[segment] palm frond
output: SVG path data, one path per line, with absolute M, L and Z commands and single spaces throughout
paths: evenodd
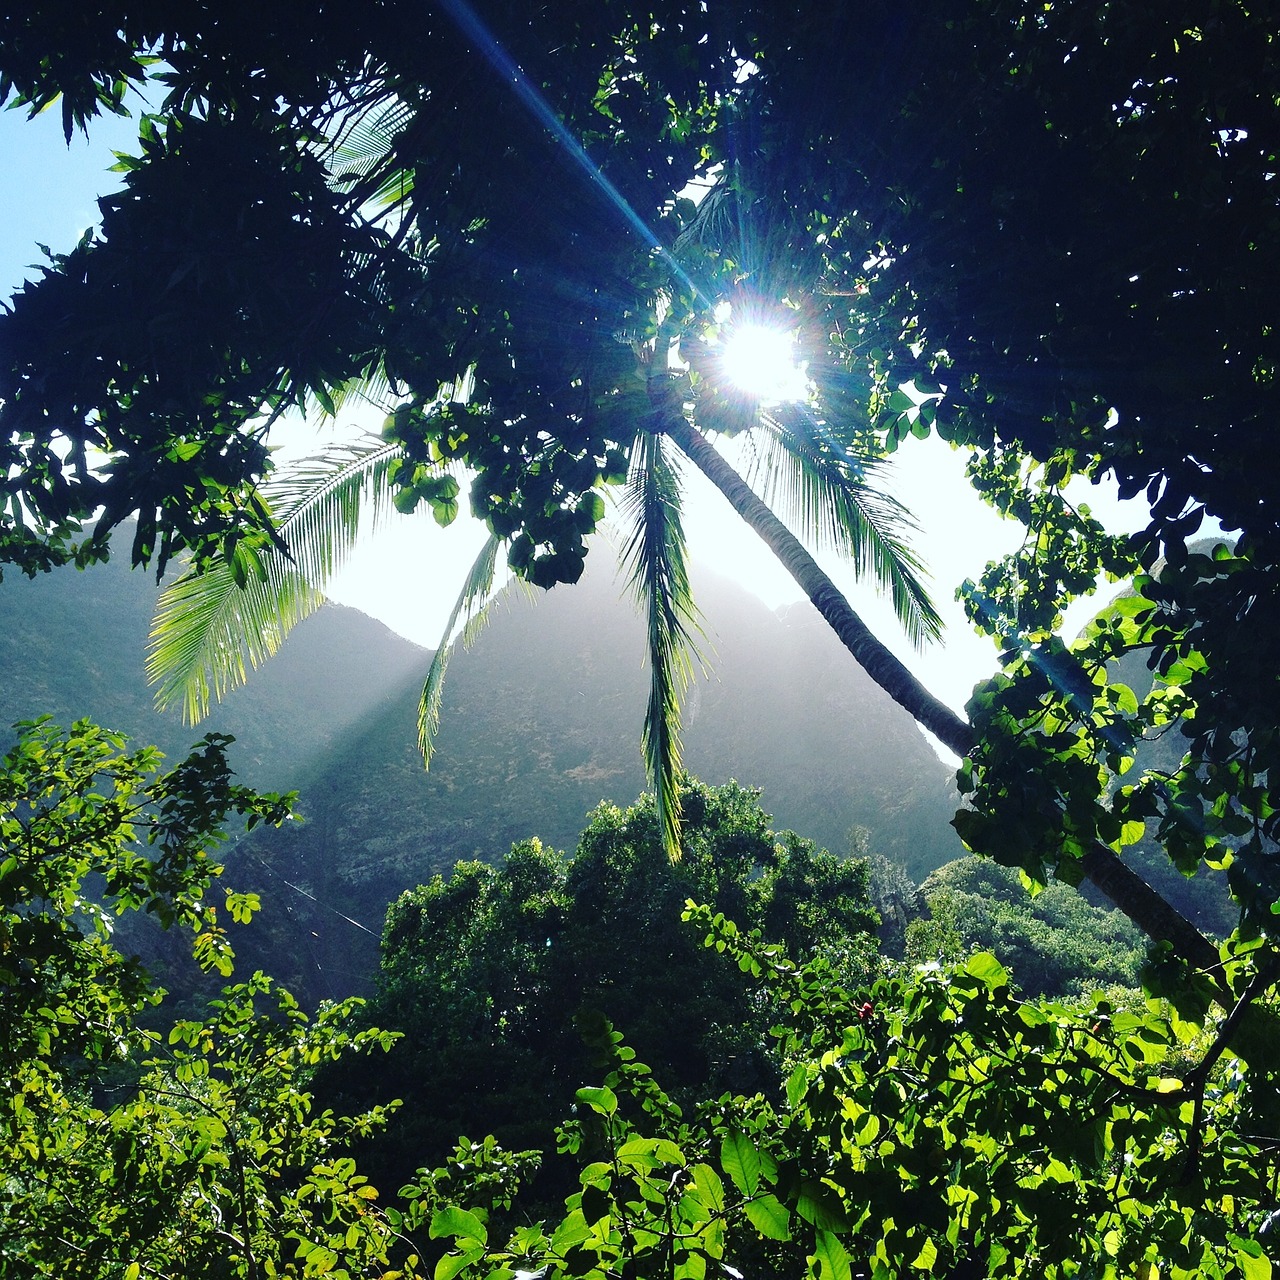
M 491 533 L 469 571 L 447 623 L 440 643 L 429 667 L 418 709 L 418 741 L 425 768 L 429 768 L 439 723 L 445 673 L 455 642 L 455 634 L 460 620 L 464 623 L 459 637 L 464 646 L 469 648 L 485 625 L 492 601 L 498 550 L 504 540 L 497 535 Z
M 414 119 L 414 109 L 400 98 L 381 102 L 357 118 L 336 140 L 330 163 L 335 185 L 348 189 L 374 182 L 371 189 L 362 192 L 364 202 L 374 207 L 388 207 L 402 204 L 413 189 L 414 173 L 392 159 L 396 141 Z
M 673 862 L 680 857 L 680 806 L 677 783 L 681 762 L 680 731 L 681 698 L 692 673 L 692 661 L 698 656 L 693 634 L 701 629 L 690 589 L 684 532 L 681 521 L 679 477 L 662 435 L 644 432 L 637 435 L 627 487 L 621 500 L 622 513 L 632 526 L 621 556 L 635 596 L 646 612 L 650 674 L 650 692 L 643 733 L 645 763 L 654 789 L 665 849 Z
M 344 382 L 329 389 L 329 396 L 335 415 L 340 412 L 352 401 L 370 406 L 386 414 L 392 412 L 398 398 L 394 391 L 381 356 L 379 356 L 361 373 Z
M 387 469 L 400 452 L 399 447 L 372 436 L 361 442 L 334 446 L 325 456 L 307 459 L 277 474 L 259 492 L 291 554 L 275 549 L 254 553 L 239 543 L 232 557 L 199 573 L 188 570 L 162 591 L 152 623 L 146 664 L 147 682 L 158 686 L 154 701 L 160 711 L 180 702 L 186 722 L 195 724 L 207 715 L 212 703 L 246 681 L 249 672 L 275 653 L 291 629 L 323 603 L 323 590 L 354 546 L 363 514 L 369 514 L 376 528 L 392 508 Z
M 853 458 L 829 434 L 816 427 L 804 406 L 779 407 L 764 415 L 755 436 L 757 452 L 747 479 L 803 540 L 846 557 L 860 576 L 869 576 L 888 597 L 907 636 L 918 647 L 941 636 L 942 622 L 923 583 L 924 568 L 905 538 L 916 527 L 910 513 L 895 498 L 872 485 L 878 462 Z

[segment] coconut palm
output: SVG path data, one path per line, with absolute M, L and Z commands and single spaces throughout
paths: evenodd
M 209 572 L 184 574 L 162 592 L 152 629 L 147 670 L 161 707 L 180 704 L 188 721 L 200 720 L 218 699 L 277 649 L 290 629 L 322 603 L 324 589 L 357 539 L 362 511 L 371 511 L 377 525 L 394 509 L 393 483 L 400 447 L 372 437 L 285 469 L 264 487 L 263 497 L 290 552 L 262 552 L 252 564 L 238 559 Z M 681 409 L 667 407 L 654 387 L 635 430 L 629 473 L 617 506 L 624 529 L 622 559 L 634 594 L 646 617 L 651 686 L 643 733 L 646 761 L 671 854 L 679 853 L 679 826 L 675 782 L 680 766 L 680 698 L 696 657 L 698 617 L 690 588 L 687 548 L 681 520 L 680 458 L 691 461 L 715 483 L 759 533 L 769 521 L 786 529 Z M 798 530 L 816 544 L 833 548 L 886 590 L 906 631 L 917 643 L 938 633 L 939 622 L 920 580 L 919 566 L 901 536 L 910 523 L 905 511 L 870 482 L 876 466 L 826 446 L 822 451 L 800 427 L 800 409 L 758 411 L 750 429 L 761 441 L 755 471 L 788 507 Z M 491 534 L 469 572 L 426 676 L 419 708 L 419 741 L 426 764 L 431 760 L 447 662 L 457 640 L 469 645 L 482 627 L 498 581 L 498 553 L 505 539 Z M 808 594 L 844 599 L 808 553 L 802 584 Z M 795 574 L 800 540 L 791 534 L 784 561 Z M 856 656 L 873 666 L 878 643 L 870 637 Z M 744 507 L 738 487 L 752 496 Z

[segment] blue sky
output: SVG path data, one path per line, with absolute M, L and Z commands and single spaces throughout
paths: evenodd
M 56 106 L 28 121 L 25 109 L 0 111 L 0 247 L 0 280 L 5 298 L 25 279 L 34 274 L 32 266 L 42 260 L 37 244 L 42 242 L 55 252 L 64 252 L 73 246 L 84 229 L 98 220 L 97 197 L 119 187 L 121 176 L 107 171 L 114 162 L 113 150 L 134 150 L 137 126 L 133 120 L 110 117 L 98 123 L 90 140 L 76 132 L 69 147 L 62 132 L 61 113 Z

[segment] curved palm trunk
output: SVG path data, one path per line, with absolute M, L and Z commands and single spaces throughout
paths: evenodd
M 971 725 L 934 697 L 868 629 L 829 577 L 797 539 L 683 414 L 672 409 L 661 413 L 661 428 L 728 500 L 745 522 L 762 538 L 868 675 L 893 699 L 958 756 L 966 756 L 976 743 Z M 1214 973 L 1220 964 L 1218 949 L 1109 848 L 1098 843 L 1081 860 L 1085 875 L 1111 902 L 1151 939 L 1170 941 L 1178 954 L 1198 970 Z
M 666 433 L 728 500 L 744 521 L 760 536 L 819 611 L 855 659 L 883 690 L 958 756 L 965 756 L 974 744 L 971 727 L 932 695 L 872 633 L 821 567 L 797 539 L 683 414 L 672 413 L 662 425 Z

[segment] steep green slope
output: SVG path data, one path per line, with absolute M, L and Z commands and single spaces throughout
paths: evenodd
M 0 732 L 17 720 L 48 714 L 65 723 L 85 715 L 140 742 L 153 742 L 174 757 L 210 730 L 235 735 L 232 763 L 245 782 L 264 788 L 284 789 L 299 786 L 335 752 L 343 752 L 345 739 L 379 703 L 425 666 L 430 656 L 357 611 L 329 604 L 296 630 L 278 656 L 216 708 L 207 723 L 195 728 L 184 725 L 177 713 L 158 715 L 145 681 L 145 645 L 157 592 L 153 577 L 116 561 L 82 572 L 66 569 L 33 579 L 8 574 L 0 586 Z

